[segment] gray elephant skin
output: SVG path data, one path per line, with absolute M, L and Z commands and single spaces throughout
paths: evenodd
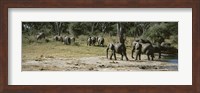
M 60 41 L 63 42 L 63 37 L 61 36 L 56 35 L 56 37 L 55 35 L 53 39 L 56 41 Z
M 98 45 L 103 47 L 104 45 L 104 38 L 102 37 L 98 37 Z
M 97 38 L 93 36 L 92 38 L 91 36 L 91 42 L 92 40 L 91 45 L 95 46 L 97 39 Z
M 75 37 L 71 37 L 71 43 L 75 43 Z
M 149 40 L 145 40 L 141 39 L 139 40 L 135 40 L 132 44 L 132 53 L 131 54 L 132 58 L 134 58 L 133 55 L 136 50 L 136 59 L 138 56 L 140 60 L 141 59 L 141 55 L 140 57 L 141 53 L 148 55 L 147 56 L 147 57 L 149 61 L 151 56 L 151 60 L 154 60 L 154 48 Z
M 91 38 L 90 36 L 87 40 L 87 46 L 91 46 L 92 42 Z
M 110 49 L 112 52 L 110 56 L 110 60 L 112 60 L 112 56 L 114 56 L 114 59 L 117 60 L 116 57 L 116 53 L 120 54 L 121 56 L 121 60 L 123 60 L 124 55 L 127 61 L 128 60 L 129 60 L 126 53 L 126 48 L 124 44 L 122 43 L 114 43 L 116 44 L 111 43 L 109 44 L 108 45 L 106 51 L 106 55 L 108 59 L 108 50 Z
M 69 36 L 65 36 L 64 40 L 63 41 L 64 44 L 66 45 L 70 45 L 71 43 L 71 38 Z
M 45 34 L 42 32 L 40 33 L 36 36 L 37 40 L 45 39 Z

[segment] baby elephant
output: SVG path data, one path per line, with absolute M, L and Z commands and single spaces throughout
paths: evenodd
M 90 36 L 87 40 L 87 46 L 91 46 L 92 42 L 92 40 Z
M 63 41 L 64 44 L 66 45 L 70 45 L 71 44 L 71 40 L 70 37 L 66 36 Z
M 63 42 L 63 37 L 61 36 L 56 35 L 55 37 L 54 35 L 54 40 L 56 41 L 60 41 Z
M 116 53 L 121 54 L 121 60 L 123 60 L 123 56 L 125 56 L 125 57 L 128 62 L 128 58 L 126 54 L 126 48 L 124 44 L 123 43 L 119 43 L 113 44 L 111 43 L 107 46 L 106 55 L 108 59 L 108 50 L 110 49 L 112 52 L 110 56 L 110 60 L 112 60 L 112 56 L 114 55 L 114 59 L 117 60 L 116 57 Z
M 136 56 L 136 57 L 135 61 L 136 60 L 139 58 L 139 60 L 141 60 L 142 46 L 139 42 L 133 42 L 133 43 L 132 56 L 131 54 L 132 58 L 134 58 L 133 55 L 134 51 Z
M 45 39 L 45 34 L 42 32 L 40 33 L 36 36 L 37 38 L 37 40 L 44 39 Z
M 75 43 L 75 37 L 71 37 L 71 43 Z
M 96 37 L 91 37 L 91 45 L 95 46 L 96 41 L 97 41 Z
M 104 45 L 104 38 L 102 37 L 98 37 L 98 45 L 103 47 Z
M 154 48 L 151 43 L 150 41 L 141 39 L 139 40 L 137 40 L 132 43 L 133 47 L 132 52 L 131 56 L 132 54 L 132 58 L 134 58 L 133 55 L 134 52 L 137 52 L 135 53 L 136 55 L 136 61 L 138 56 L 140 61 L 141 57 L 141 53 L 146 54 L 149 61 L 151 56 L 151 60 L 155 59 L 154 58 Z

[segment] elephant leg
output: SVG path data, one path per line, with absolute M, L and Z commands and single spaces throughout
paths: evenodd
M 138 54 L 136 52 L 136 59 L 135 60 L 139 59 L 138 58 Z
M 123 54 L 121 52 L 121 60 L 123 60 Z
M 159 51 L 159 60 L 161 57 L 161 51 Z
M 128 58 L 125 51 L 124 50 L 123 54 L 125 57 L 128 62 Z
M 108 53 L 109 47 L 107 47 L 106 52 L 106 56 L 108 60 Z
M 141 53 L 139 53 L 139 60 L 141 60 Z
M 132 58 L 134 59 L 133 55 L 134 51 L 134 50 L 133 48 L 131 55 Z
M 134 60 L 138 60 L 139 55 L 139 51 L 137 50 L 135 51 L 136 59 Z
M 150 59 L 150 58 L 148 54 L 147 55 L 149 61 Z
M 115 60 L 118 60 L 116 58 L 116 54 L 115 49 L 113 52 Z
M 154 55 L 153 54 L 151 56 L 153 62 L 154 58 Z
M 113 50 L 110 56 L 110 60 L 112 60 L 113 52 Z

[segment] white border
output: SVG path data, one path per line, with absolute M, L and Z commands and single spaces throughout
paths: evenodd
M 8 19 L 9 46 L 8 71 L 8 84 L 11 85 L 192 85 L 192 9 L 190 8 L 144 8 L 94 8 L 96 9 L 88 8 L 55 8 L 22 8 L 9 8 L 8 13 L 9 16 Z M 166 71 L 156 72 L 110 72 L 58 72 L 54 71 L 42 72 L 21 72 L 21 22 L 24 21 L 80 21 L 140 21 L 149 21 L 147 22 L 156 21 L 179 21 L 179 53 L 178 57 L 179 65 L 179 71 L 171 72 Z

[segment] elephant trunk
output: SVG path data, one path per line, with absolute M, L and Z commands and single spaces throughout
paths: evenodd
M 132 58 L 135 58 L 133 56 L 134 50 L 133 48 L 131 55 Z
M 135 48 L 135 42 L 133 45 L 132 54 L 131 52 L 131 57 L 134 58 L 133 56 Z
M 108 53 L 109 47 L 107 47 L 106 52 L 106 56 L 108 60 Z

